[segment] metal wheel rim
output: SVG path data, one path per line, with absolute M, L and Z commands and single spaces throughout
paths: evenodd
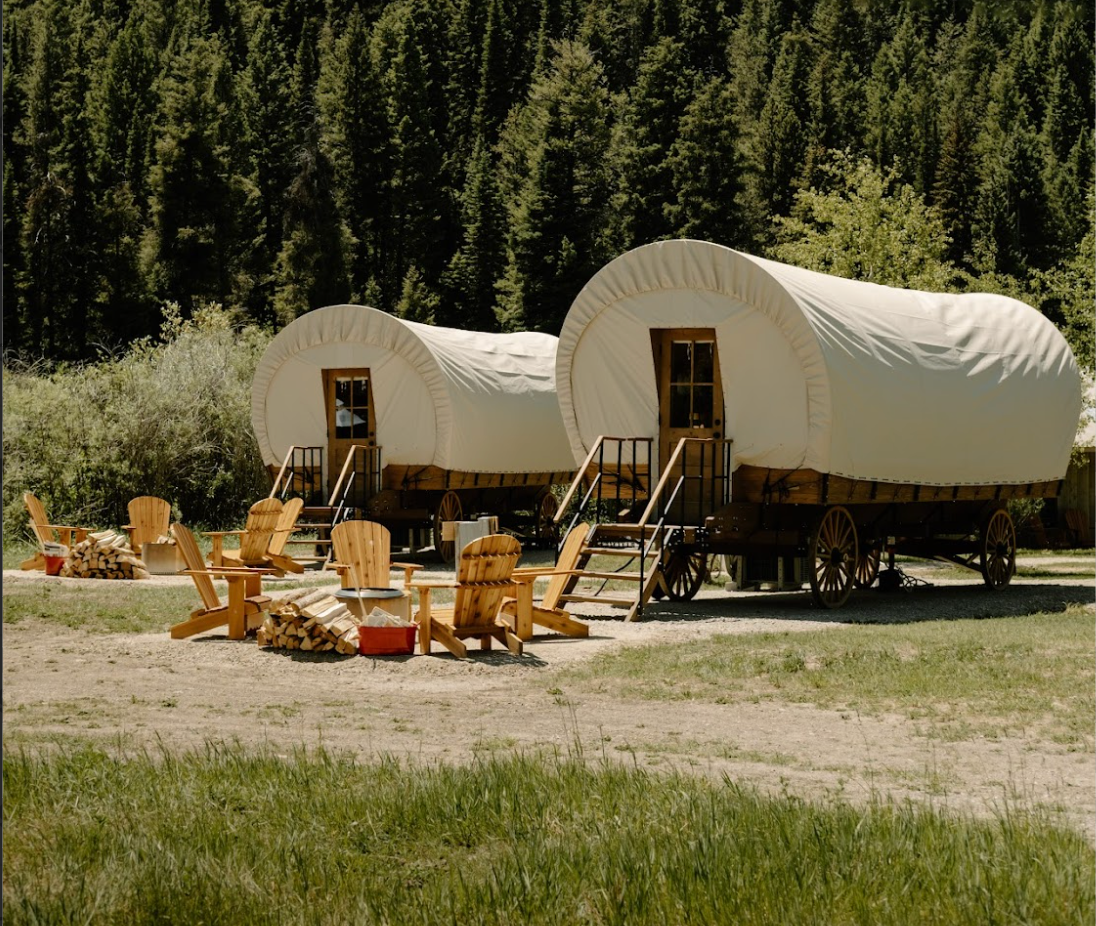
M 707 571 L 707 555 L 703 552 L 694 550 L 686 552 L 676 552 L 671 555 L 663 571 L 669 599 L 673 601 L 687 601 L 692 599 L 700 589 Z
M 442 560 L 447 563 L 453 562 L 455 555 L 455 541 L 442 541 L 442 522 L 447 521 L 461 521 L 462 508 L 459 496 L 454 492 L 448 490 L 439 503 L 435 516 L 433 531 L 435 548 Z
M 1008 512 L 1002 509 L 992 514 L 983 533 L 981 557 L 981 570 L 986 585 L 992 588 L 999 588 L 1008 585 L 1015 571 L 1016 538 L 1014 525 Z
M 845 603 L 851 593 L 854 583 L 854 574 L 858 556 L 856 528 L 850 514 L 844 507 L 836 506 L 827 510 L 822 516 L 810 542 L 810 558 L 812 562 L 810 581 L 813 598 L 820 607 L 836 608 Z
M 881 548 L 874 544 L 858 553 L 854 575 L 854 583 L 856 588 L 870 588 L 877 578 L 881 561 Z

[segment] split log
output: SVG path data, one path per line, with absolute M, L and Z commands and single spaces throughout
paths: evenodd
M 337 652 L 344 655 L 356 654 L 359 648 L 358 621 L 350 611 L 327 591 L 320 589 L 301 589 L 287 594 L 267 616 L 256 637 L 259 646 L 316 652 Z
M 89 533 L 87 538 L 72 547 L 59 574 L 67 577 L 135 580 L 148 578 L 149 574 L 142 561 L 137 557 L 124 537 L 110 530 Z

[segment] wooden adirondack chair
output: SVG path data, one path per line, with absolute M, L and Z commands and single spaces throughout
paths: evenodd
M 589 629 L 587 625 L 573 619 L 569 612 L 559 606 L 561 596 L 566 593 L 573 582 L 576 568 L 590 525 L 582 522 L 571 529 L 562 547 L 556 565 L 549 570 L 516 568 L 513 572 L 514 579 L 525 579 L 531 583 L 535 578 L 546 575 L 551 577 L 540 604 L 532 603 L 532 623 L 536 624 L 569 636 L 584 637 L 589 636 Z M 518 632 L 519 599 L 505 598 L 501 608 L 502 617 Z M 531 589 L 527 592 L 531 597 Z
M 423 567 L 417 564 L 390 562 L 391 535 L 389 530 L 381 524 L 362 520 L 348 520 L 335 525 L 330 532 L 335 560 L 330 566 L 339 573 L 342 588 L 390 588 L 390 569 L 400 568 L 404 570 L 404 589 L 409 588 L 414 571 Z
M 267 568 L 279 575 L 284 575 L 286 571 L 303 572 L 303 567 L 282 554 L 275 557 L 279 560 L 276 564 L 268 553 L 271 542 L 280 529 L 286 530 L 282 522 L 284 507 L 278 498 L 265 498 L 251 505 L 244 530 L 204 532 L 213 539 L 211 563 L 215 568 L 230 567 Z M 239 536 L 239 550 L 223 550 L 223 538 L 231 535 Z M 283 550 L 288 533 L 282 543 Z M 292 525 L 288 532 L 292 533 Z
M 84 540 L 93 528 L 51 524 L 47 516 L 42 502 L 31 492 L 24 492 L 24 500 L 30 519 L 31 529 L 40 543 L 60 543 L 69 547 Z M 20 568 L 24 570 L 45 569 L 46 564 L 43 553 L 39 550 L 33 557 L 21 563 Z
M 268 545 L 266 555 L 272 566 L 289 572 L 300 573 L 304 571 L 304 566 L 285 553 L 285 548 L 291 535 L 296 531 L 297 521 L 304 504 L 303 498 L 293 497 L 284 503 L 281 516 Z
M 419 590 L 419 609 L 416 616 L 419 625 L 420 649 L 423 654 L 429 654 L 432 640 L 437 640 L 458 658 L 465 658 L 468 650 L 462 640 L 469 638 L 479 638 L 482 649 L 489 650 L 492 638 L 499 640 L 515 655 L 522 655 L 523 643 L 498 617 L 503 598 L 513 589 L 512 573 L 520 557 L 521 549 L 517 540 L 507 535 L 489 535 L 473 541 L 464 548 L 458 561 L 456 583 L 412 583 L 410 587 Z M 431 591 L 435 588 L 456 588 L 454 606 L 444 609 L 431 609 Z
M 204 606 L 192 612 L 189 619 L 173 626 L 169 632 L 172 639 L 181 639 L 227 624 L 229 639 L 244 639 L 249 631 L 258 629 L 272 600 L 261 592 L 261 578 L 264 570 L 249 568 L 207 568 L 192 532 L 182 524 L 176 523 L 171 529 L 187 566 L 184 574 L 191 575 Z M 228 581 L 228 603 L 223 605 L 212 581 L 215 577 Z
M 161 498 L 153 496 L 141 496 L 131 500 L 127 507 L 130 523 L 124 526 L 130 536 L 130 545 L 136 555 L 140 557 L 142 544 L 155 542 L 162 536 L 168 534 L 170 528 L 171 510 L 170 503 Z

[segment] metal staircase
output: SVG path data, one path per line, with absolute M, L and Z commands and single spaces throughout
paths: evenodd
M 326 568 L 331 560 L 330 530 L 341 521 L 354 517 L 361 506 L 379 487 L 379 448 L 352 445 L 330 495 L 325 498 L 323 494 L 323 462 L 324 448 L 291 446 L 275 479 L 269 496 L 283 499 L 299 494 L 306 501 L 297 522 L 296 533 L 315 533 L 315 538 L 298 539 L 290 538 L 286 545 L 313 549 L 311 553 L 292 553 L 293 559 L 317 568 Z
M 571 531 L 583 528 L 587 516 L 592 522 L 569 562 L 557 561 L 557 568 L 576 571 L 559 599 L 564 602 L 600 603 L 626 609 L 625 620 L 637 620 L 652 597 L 686 600 L 694 595 L 705 578 L 707 554 L 704 516 L 730 499 L 730 440 L 684 438 L 679 441 L 656 487 L 651 491 L 653 441 L 649 438 L 602 437 L 597 440 L 556 512 L 557 523 L 573 506 L 575 511 L 564 534 L 561 552 Z M 691 472 L 686 463 L 688 446 L 699 451 L 698 463 Z M 575 503 L 582 483 L 590 483 L 580 502 Z M 641 515 L 633 521 L 637 505 L 646 502 Z M 686 505 L 686 488 L 692 497 Z

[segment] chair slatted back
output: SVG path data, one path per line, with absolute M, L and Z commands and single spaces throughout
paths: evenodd
M 350 568 L 352 588 L 388 588 L 390 584 L 390 563 L 391 535 L 389 530 L 381 524 L 362 520 L 346 520 L 331 529 L 331 537 L 335 561 Z
M 267 549 L 271 555 L 282 555 L 289 538 L 296 528 L 297 520 L 304 503 L 300 497 L 294 497 L 285 502 L 275 531 L 271 538 Z
M 132 527 L 132 543 L 137 553 L 145 543 L 154 543 L 162 536 L 168 534 L 170 526 L 171 510 L 170 503 L 161 498 L 153 496 L 141 496 L 131 500 L 127 507 L 130 523 Z
M 188 570 L 205 572 L 206 568 L 204 560 L 193 534 L 188 528 L 179 523 L 175 523 L 171 529 L 179 549 L 182 554 Z M 221 607 L 221 602 L 208 573 L 200 575 L 191 575 L 204 605 L 207 610 L 213 610 Z
M 565 540 L 555 567 L 561 571 L 575 570 L 590 528 L 589 523 L 580 523 L 571 530 Z M 542 600 L 542 607 L 555 610 L 559 605 L 561 596 L 566 592 L 569 585 L 573 583 L 574 576 L 558 575 L 551 578 L 545 590 Z
M 521 548 L 517 540 L 509 535 L 494 534 L 472 541 L 462 551 L 458 565 L 456 594 L 453 609 L 453 626 L 457 628 L 487 624 L 496 619 L 504 597 L 513 591 L 511 576 L 520 558 Z
M 250 507 L 245 527 L 245 533 L 240 536 L 240 547 L 239 560 L 244 563 L 262 562 L 266 554 L 272 537 L 277 530 L 283 509 L 281 501 L 276 498 L 265 498 Z
M 49 521 L 42 503 L 35 495 L 29 492 L 24 492 L 24 500 L 29 516 L 32 530 L 40 542 L 58 542 L 58 537 L 56 531 L 49 527 Z

